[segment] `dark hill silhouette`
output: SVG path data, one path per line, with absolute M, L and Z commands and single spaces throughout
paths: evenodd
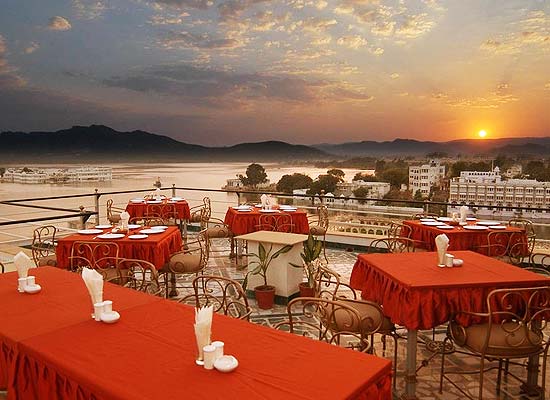
M 90 126 L 78 126 L 54 132 L 0 132 L 0 153 L 4 161 L 21 161 L 25 160 L 38 161 L 91 161 L 101 162 L 115 159 L 121 161 L 128 160 L 196 161 L 249 161 L 253 159 L 259 161 L 314 160 L 324 158 L 326 153 L 311 147 L 272 141 L 255 143 L 245 143 L 229 147 L 208 147 L 180 142 L 171 138 L 138 130 L 130 132 L 120 132 L 104 125 L 92 125 Z

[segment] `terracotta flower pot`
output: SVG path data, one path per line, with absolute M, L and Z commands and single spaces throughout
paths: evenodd
M 262 309 L 270 309 L 273 307 L 275 295 L 275 287 L 268 285 L 261 285 L 263 286 L 258 286 L 254 288 L 256 300 L 259 308 Z
M 310 287 L 308 283 L 306 282 L 301 282 L 299 285 L 300 297 L 314 297 L 315 294 L 314 289 L 315 288 Z

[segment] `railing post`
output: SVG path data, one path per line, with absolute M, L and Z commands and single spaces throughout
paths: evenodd
M 97 213 L 95 218 L 96 220 L 96 224 L 100 224 L 100 210 L 99 199 L 101 195 L 98 193 L 98 189 L 96 187 L 95 192 L 95 200 L 94 198 L 95 205 L 95 209 L 96 213 Z
M 174 184 L 172 184 L 172 197 L 176 197 L 176 185 Z
M 237 198 L 237 205 L 240 205 L 241 203 L 241 192 L 237 191 L 236 190 Z

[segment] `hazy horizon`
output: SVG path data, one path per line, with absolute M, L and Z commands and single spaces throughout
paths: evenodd
M 77 125 L 103 124 L 120 131 L 144 130 L 189 143 L 220 147 L 238 143 L 276 140 L 299 144 L 340 143 L 366 140 L 391 141 L 398 138 L 440 142 L 476 138 L 482 129 L 488 138 L 550 136 L 550 2 L 542 0 L 278 0 L 4 0 L 0 20 L 0 131 L 55 131 Z

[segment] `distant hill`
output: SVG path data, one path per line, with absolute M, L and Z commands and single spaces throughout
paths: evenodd
M 4 162 L 26 161 L 41 162 L 56 161 L 93 161 L 102 162 L 112 160 L 146 161 L 155 160 L 184 162 L 213 160 L 218 161 L 257 161 L 318 160 L 327 156 L 323 151 L 311 147 L 272 141 L 253 143 L 245 143 L 228 147 L 209 147 L 184 143 L 167 137 L 142 131 L 120 132 L 104 125 L 93 125 L 89 126 L 78 126 L 54 132 L 0 132 L 0 154 Z
M 550 154 L 550 137 L 527 137 L 523 138 L 489 139 L 480 140 L 472 139 L 457 140 L 446 142 L 421 141 L 405 139 L 397 139 L 393 141 L 378 142 L 372 141 L 351 142 L 339 144 L 322 144 L 312 146 L 318 149 L 333 155 L 349 157 L 384 156 L 416 156 L 436 152 L 446 153 L 451 156 L 459 154 L 468 155 L 524 154 L 545 155 Z

